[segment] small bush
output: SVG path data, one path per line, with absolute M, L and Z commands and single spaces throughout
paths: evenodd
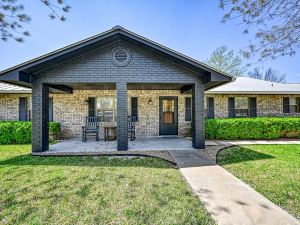
M 0 144 L 30 144 L 31 142 L 31 129 L 32 125 L 31 122 L 11 121 L 1 121 L 0 124 Z M 50 122 L 49 125 L 49 136 L 50 140 L 54 140 L 56 138 L 60 131 L 60 123 L 56 122 Z
M 56 140 L 61 130 L 61 126 L 60 123 L 56 122 L 50 122 L 49 125 L 49 139 L 52 141 Z
M 267 139 L 290 138 L 300 138 L 300 118 L 279 118 L 273 117 L 269 118 L 265 117 L 259 117 L 257 118 L 244 118 L 222 119 L 207 119 L 205 123 L 206 135 L 207 139 L 241 140 L 250 139 Z

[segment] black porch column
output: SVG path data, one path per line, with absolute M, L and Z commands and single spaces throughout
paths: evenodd
M 49 149 L 48 131 L 49 113 L 49 88 L 47 84 L 44 84 L 39 81 L 39 79 L 37 79 L 33 82 L 32 87 L 32 152 L 38 152 L 45 151 Z
M 116 83 L 117 94 L 117 146 L 118 150 L 127 150 L 128 148 L 128 109 L 127 84 L 124 82 L 120 83 Z
M 205 148 L 205 128 L 204 107 L 204 86 L 200 80 L 199 82 L 195 83 L 192 88 L 192 143 L 193 147 L 197 149 L 201 149 Z

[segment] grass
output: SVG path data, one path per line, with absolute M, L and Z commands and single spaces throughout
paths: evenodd
M 244 146 L 232 147 L 219 152 L 218 157 L 218 163 L 239 178 L 249 184 L 260 193 L 276 204 L 280 206 L 299 219 L 300 219 L 300 145 L 248 145 Z
M 198 199 L 191 191 L 179 172 L 173 165 L 162 160 L 153 158 L 142 158 L 126 159 L 103 157 L 39 157 L 29 155 L 30 145 L 0 145 L 0 224 L 215 224 Z

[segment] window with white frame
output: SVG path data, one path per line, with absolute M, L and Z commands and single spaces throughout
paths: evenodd
M 97 97 L 95 106 L 96 110 L 96 116 L 99 117 L 101 122 L 113 122 L 117 120 L 117 101 L 116 97 Z M 137 120 L 137 102 L 136 97 L 128 97 L 128 116 L 135 116 L 135 120 Z
M 235 97 L 234 101 L 235 107 L 235 116 L 238 117 L 248 117 L 249 106 L 248 97 Z
M 96 98 L 96 114 L 100 119 L 103 122 L 112 122 L 116 121 L 117 109 L 117 101 L 115 97 L 100 97 Z
M 290 97 L 289 100 L 289 107 L 290 113 L 300 113 L 300 99 L 295 97 Z

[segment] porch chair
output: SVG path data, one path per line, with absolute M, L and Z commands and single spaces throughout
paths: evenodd
M 128 134 L 130 138 L 131 141 L 134 141 L 136 139 L 135 132 L 135 127 L 136 117 L 134 116 L 128 116 Z
M 96 141 L 99 141 L 99 126 L 100 118 L 98 117 L 86 117 L 85 122 L 85 126 L 82 126 L 82 141 L 85 142 L 87 141 L 87 133 L 90 137 L 91 136 L 95 135 L 96 139 Z

